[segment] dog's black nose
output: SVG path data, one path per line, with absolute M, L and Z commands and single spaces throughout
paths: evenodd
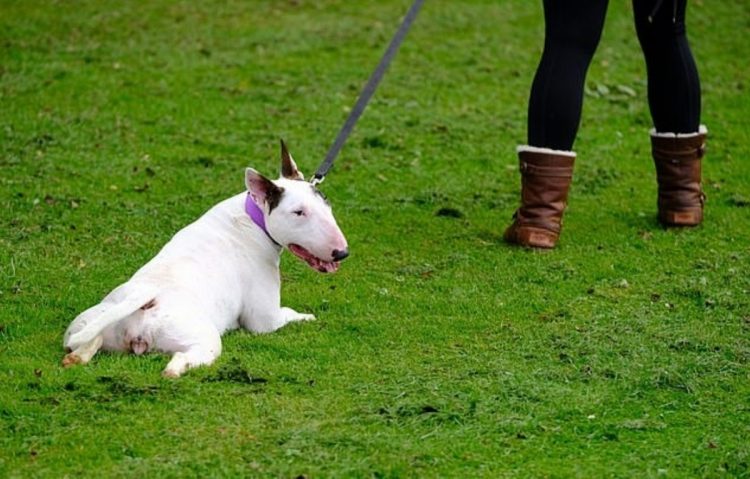
M 347 247 L 343 250 L 334 249 L 332 253 L 332 256 L 335 261 L 340 261 L 348 257 L 349 255 L 349 251 Z

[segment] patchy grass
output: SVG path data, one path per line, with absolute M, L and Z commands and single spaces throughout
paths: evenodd
M 649 152 L 644 70 L 627 3 L 612 2 L 605 34 L 589 77 L 576 176 L 560 249 L 544 254 L 504 246 L 499 237 L 516 205 L 519 188 L 514 146 L 525 139 L 526 98 L 541 46 L 541 7 L 535 2 L 428 2 L 396 61 L 324 186 L 354 252 L 336 276 L 320 276 L 289 256 L 283 258 L 284 304 L 319 316 L 316 323 L 295 324 L 272 335 L 229 334 L 220 361 L 174 382 L 160 378 L 166 357 L 99 354 L 88 368 L 61 369 L 61 336 L 70 320 L 132 274 L 179 228 L 242 187 L 242 169 L 249 164 L 269 174 L 277 170 L 277 138 L 285 137 L 301 167 L 310 173 L 322 157 L 407 6 L 406 1 L 76 2 L 3 1 L 0 11 L 0 477 L 121 476 L 436 477 L 559 476 L 750 476 L 750 241 L 748 117 L 748 6 L 742 2 L 690 2 L 689 23 L 704 88 L 704 120 L 711 132 L 704 176 L 709 200 L 705 225 L 688 231 L 664 231 L 655 222 L 655 182 Z

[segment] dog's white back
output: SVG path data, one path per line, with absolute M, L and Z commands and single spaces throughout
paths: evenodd
M 324 272 L 336 271 L 339 261 L 348 255 L 347 243 L 333 216 L 329 204 L 313 185 L 305 181 L 282 142 L 282 177 L 272 182 L 252 169 L 246 171 L 246 191 L 216 205 L 196 221 L 179 231 L 156 256 L 134 274 L 130 280 L 115 289 L 98 304 L 80 314 L 71 324 L 65 334 L 64 345 L 71 352 L 63 360 L 64 365 L 87 363 L 98 349 L 139 353 L 154 351 L 174 354 L 163 374 L 176 377 L 191 367 L 212 363 L 221 352 L 221 336 L 225 331 L 241 327 L 257 333 L 271 332 L 292 321 L 315 319 L 312 315 L 299 313 L 280 305 L 279 255 L 285 247 L 317 270 Z M 259 222 L 252 220 L 247 208 L 254 205 L 258 207 Z

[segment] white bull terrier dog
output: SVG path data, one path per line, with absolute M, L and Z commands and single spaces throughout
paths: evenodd
M 172 357 L 163 373 L 167 377 L 178 377 L 190 368 L 211 364 L 221 353 L 221 335 L 226 331 L 242 327 L 257 333 L 273 332 L 291 321 L 311 320 L 315 317 L 280 306 L 280 255 L 284 246 L 319 272 L 334 272 L 348 253 L 347 243 L 324 196 L 310 183 L 306 182 L 282 141 L 282 176 L 273 182 L 249 167 L 244 175 L 247 191 L 219 203 L 197 220 L 177 233 L 156 256 L 134 274 L 132 278 L 109 293 L 101 302 L 80 314 L 66 330 L 63 346 L 70 352 L 63 358 L 63 365 L 87 364 L 99 349 L 140 354 L 151 352 L 171 353 Z

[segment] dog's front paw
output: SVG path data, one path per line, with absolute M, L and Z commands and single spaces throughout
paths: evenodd
M 312 314 L 298 313 L 298 317 L 296 319 L 299 321 L 311 321 L 316 320 L 316 317 Z
M 316 319 L 314 315 L 310 314 L 300 313 L 290 308 L 286 307 L 281 307 L 282 313 L 283 324 L 296 321 L 311 321 Z

